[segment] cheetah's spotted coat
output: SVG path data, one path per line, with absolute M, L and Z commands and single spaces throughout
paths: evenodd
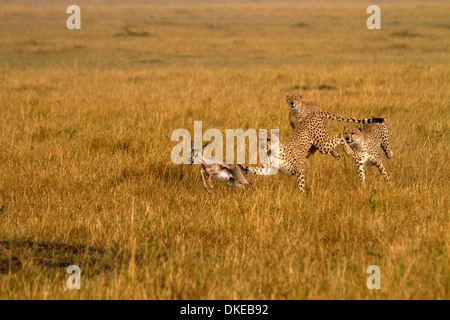
M 393 153 L 390 147 L 388 130 L 385 123 L 374 123 L 370 124 L 365 124 L 359 128 L 351 127 L 344 127 L 344 137 L 346 142 L 343 146 L 345 153 L 354 161 L 358 168 L 358 172 L 361 185 L 365 187 L 365 178 L 364 165 L 375 165 L 386 180 L 390 181 L 386 170 L 383 165 L 381 155 L 379 148 L 381 147 L 385 153 L 386 157 L 389 159 L 392 157 Z
M 300 122 L 296 123 L 295 128 L 285 143 L 279 142 L 279 151 L 277 156 L 273 154 L 269 155 L 269 162 L 261 168 L 255 167 L 251 168 L 244 166 L 242 167 L 246 173 L 250 173 L 259 176 L 265 176 L 269 174 L 276 173 L 278 169 L 283 173 L 289 175 L 296 175 L 300 191 L 304 191 L 305 186 L 303 165 L 309 153 L 311 146 L 315 146 L 321 153 L 327 154 L 334 150 L 337 145 L 345 143 L 340 133 L 333 138 L 329 137 L 324 119 L 328 119 L 351 123 L 375 123 L 384 122 L 383 118 L 360 119 L 345 117 L 336 115 L 322 111 L 315 111 L 305 116 Z

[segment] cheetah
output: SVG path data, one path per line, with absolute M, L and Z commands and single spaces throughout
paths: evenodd
M 390 147 L 388 130 L 385 123 L 373 123 L 371 124 L 365 124 L 357 128 L 344 126 L 343 134 L 346 143 L 342 144 L 345 152 L 357 165 L 360 182 L 363 187 L 365 186 L 365 180 L 364 165 L 372 165 L 376 166 L 385 179 L 385 180 L 389 182 L 389 178 L 386 170 L 383 165 L 381 154 L 379 150 L 380 145 L 388 159 L 392 159 L 393 153 Z
M 296 94 L 286 94 L 286 103 L 290 106 L 289 117 L 289 121 L 292 129 L 295 129 L 296 124 L 300 122 L 309 114 L 316 111 L 322 111 L 321 107 L 315 101 L 305 102 L 301 93 Z M 306 157 L 308 158 L 315 153 L 318 149 L 316 146 L 312 145 Z M 340 155 L 336 150 L 332 150 L 330 154 L 338 160 L 340 160 Z M 324 120 L 324 127 L 328 132 L 328 126 Z
M 341 133 L 331 139 L 330 138 L 324 124 L 324 119 L 328 119 L 351 123 L 381 123 L 386 120 L 382 118 L 360 119 L 345 117 L 336 115 L 323 111 L 315 111 L 305 116 L 304 119 L 296 124 L 295 128 L 287 140 L 283 143 L 277 141 L 279 146 L 278 155 L 272 154 L 268 155 L 268 163 L 261 168 L 242 166 L 245 173 L 249 173 L 258 176 L 264 176 L 275 173 L 279 170 L 283 173 L 289 175 L 296 175 L 299 189 L 301 192 L 305 191 L 304 169 L 303 168 L 305 160 L 312 145 L 316 146 L 321 153 L 327 154 L 334 150 L 337 145 L 345 143 Z
M 207 192 L 210 194 L 213 188 L 211 181 L 212 178 L 219 181 L 223 181 L 227 183 L 227 185 L 234 187 L 242 187 L 245 192 L 245 185 L 251 185 L 240 166 L 236 164 L 224 164 L 219 159 L 212 157 L 204 157 L 202 153 L 204 149 L 209 143 L 209 142 L 202 146 L 202 150 L 194 149 L 194 142 L 191 142 L 191 155 L 189 162 L 191 165 L 197 162 L 201 162 L 202 166 L 200 170 L 204 187 Z M 205 175 L 209 182 L 209 189 L 205 180 Z
M 321 107 L 314 101 L 308 102 L 303 101 L 303 97 L 301 93 L 296 94 L 286 94 L 286 103 L 290 106 L 289 119 L 290 124 L 293 130 L 295 128 L 296 124 L 304 119 L 306 115 L 316 111 L 322 111 Z

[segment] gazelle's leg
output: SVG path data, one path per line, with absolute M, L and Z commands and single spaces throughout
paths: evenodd
M 216 171 L 212 171 L 211 169 L 209 177 L 209 184 L 211 191 L 213 188 L 212 183 L 211 179 L 212 181 L 212 177 L 215 172 Z
M 201 173 L 203 184 L 205 189 L 208 193 L 212 193 L 211 192 L 208 188 L 206 184 L 205 178 L 204 176 L 205 174 L 203 169 L 201 169 L 200 173 L 201 171 Z

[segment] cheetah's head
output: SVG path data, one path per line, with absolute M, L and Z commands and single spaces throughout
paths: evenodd
M 348 145 L 359 144 L 363 138 L 362 135 L 361 131 L 358 128 L 354 127 L 348 127 L 344 126 L 344 130 L 343 132 L 344 138 L 346 142 Z
M 286 100 L 289 106 L 293 109 L 297 108 L 302 105 L 302 94 L 300 93 L 298 94 L 287 94 L 286 96 Z

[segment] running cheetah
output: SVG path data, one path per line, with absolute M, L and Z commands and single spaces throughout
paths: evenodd
M 269 163 L 261 168 L 241 166 L 244 171 L 258 176 L 264 176 L 275 173 L 279 170 L 283 173 L 289 175 L 296 175 L 300 191 L 304 192 L 305 188 L 304 173 L 303 166 L 308 153 L 312 145 L 316 146 L 321 153 L 327 154 L 334 150 L 337 145 L 346 143 L 340 133 L 331 140 L 324 124 L 324 119 L 328 119 L 352 123 L 378 123 L 386 121 L 382 118 L 360 119 L 344 117 L 321 111 L 315 111 L 305 116 L 305 118 L 297 124 L 287 141 L 283 143 L 279 142 L 279 149 L 278 156 L 271 154 L 269 156 Z
M 381 146 L 387 158 L 391 159 L 393 153 L 390 147 L 388 130 L 385 123 L 373 123 L 371 124 L 365 124 L 357 128 L 344 126 L 344 136 L 346 143 L 342 144 L 345 152 L 357 165 L 360 182 L 363 187 L 365 186 L 365 180 L 364 165 L 375 165 L 384 177 L 386 181 L 390 181 L 382 162 L 381 154 L 378 148 Z
M 295 129 L 296 124 L 300 122 L 309 114 L 316 111 L 322 111 L 321 107 L 315 101 L 307 102 L 303 101 L 303 98 L 301 93 L 297 94 L 286 94 L 286 103 L 290 106 L 289 119 L 291 127 Z M 306 157 L 308 158 L 315 153 L 318 149 L 315 145 L 312 145 Z M 336 150 L 332 150 L 330 154 L 338 160 L 340 160 L 340 155 Z M 324 120 L 324 127 L 328 132 L 328 126 Z

